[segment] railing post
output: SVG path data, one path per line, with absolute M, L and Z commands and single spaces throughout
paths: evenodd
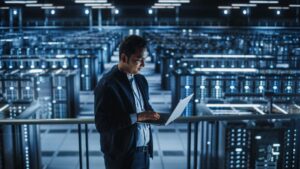
M 191 124 L 189 121 L 188 125 L 187 138 L 187 169 L 189 169 L 192 167 L 190 166 L 191 160 Z
M 88 138 L 88 124 L 85 124 L 85 139 L 86 153 L 86 169 L 89 169 L 89 153 Z
M 78 139 L 79 147 L 79 161 L 80 169 L 82 169 L 82 147 L 81 132 L 81 124 L 78 124 L 78 137 L 79 141 Z

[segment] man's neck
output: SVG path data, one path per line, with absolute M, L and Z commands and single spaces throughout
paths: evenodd
M 123 63 L 118 63 L 118 65 L 117 65 L 119 70 L 127 74 L 132 74 L 127 71 L 129 70 L 125 70 L 127 69 L 121 64 Z

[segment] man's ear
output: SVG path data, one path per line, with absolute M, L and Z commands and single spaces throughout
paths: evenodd
M 121 62 L 126 63 L 127 62 L 127 58 L 125 54 L 123 52 L 121 55 Z

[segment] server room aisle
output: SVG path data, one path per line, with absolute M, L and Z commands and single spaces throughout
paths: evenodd
M 77 125 L 44 125 L 40 127 L 42 131 L 41 141 L 43 169 L 79 169 L 79 159 Z M 186 168 L 186 138 L 187 138 L 185 125 L 172 124 L 169 126 L 153 126 L 154 146 L 154 157 L 151 161 L 150 169 L 181 169 Z M 152 105 L 157 112 L 170 112 L 171 92 L 169 91 L 164 91 L 160 89 L 160 75 L 154 73 L 154 64 L 147 62 L 146 67 L 141 71 L 146 77 L 149 83 L 150 91 L 150 101 Z M 99 139 L 99 135 L 93 125 L 89 125 L 89 133 L 88 137 L 90 169 L 104 169 L 103 155 L 100 151 Z M 81 98 L 81 112 L 82 118 L 91 117 L 93 116 L 93 96 L 92 92 L 81 93 L 80 100 Z M 118 61 L 118 53 L 117 50 L 112 58 L 113 62 L 105 65 L 107 70 Z M 84 158 L 83 161 L 83 168 L 86 168 L 85 157 L 85 148 L 83 147 Z M 82 134 L 82 142 L 85 146 L 84 134 Z

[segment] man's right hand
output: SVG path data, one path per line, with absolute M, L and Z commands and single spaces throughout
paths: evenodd
M 138 113 L 137 116 L 137 121 L 140 122 L 148 120 L 157 120 L 161 117 L 160 116 L 158 113 L 151 111 L 144 111 L 146 112 Z

